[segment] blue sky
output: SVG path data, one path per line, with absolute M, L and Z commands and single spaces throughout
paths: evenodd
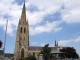
M 80 4 L 79 0 L 60 0 L 62 1 L 58 0 L 25 0 L 26 6 L 26 18 L 28 19 L 29 23 L 29 36 L 30 46 L 44 46 L 44 45 L 49 43 L 51 45 L 49 46 L 54 46 L 55 39 L 56 37 L 56 39 L 59 44 L 59 46 L 61 46 L 68 47 L 66 46 L 74 47 L 79 55 L 80 55 L 80 47 L 79 49 L 80 43 Z M 18 24 L 19 19 L 21 15 L 23 3 L 25 1 L 21 0 L 0 0 L 0 40 L 2 40 L 4 44 L 4 40 L 5 28 L 6 22 L 8 19 L 8 28 L 7 32 L 6 47 L 6 51 L 4 52 L 9 53 L 13 53 L 14 51 L 15 44 L 16 38 L 16 32 Z M 2 46 L 1 50 L 3 48 Z

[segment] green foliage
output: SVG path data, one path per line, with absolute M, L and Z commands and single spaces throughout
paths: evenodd
M 51 51 L 51 47 L 50 49 L 49 44 L 46 44 L 43 48 L 41 52 L 39 53 L 43 54 L 43 56 L 44 60 L 46 60 L 50 57 L 49 54 Z
M 36 57 L 34 56 L 30 56 L 25 59 L 27 60 L 36 60 Z
M 19 60 L 36 60 L 36 57 L 34 56 L 31 56 L 27 57 L 22 59 L 21 57 Z
M 19 60 L 25 60 L 21 58 L 20 58 Z
M 75 49 L 70 47 L 66 47 L 68 48 L 64 48 L 59 51 L 64 52 L 65 52 L 64 56 L 62 54 L 61 57 L 62 57 L 66 56 L 64 57 L 69 58 L 79 58 L 79 55 L 77 54 Z

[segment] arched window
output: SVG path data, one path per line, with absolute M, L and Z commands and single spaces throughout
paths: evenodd
M 22 33 L 22 28 L 21 26 L 20 33 Z
M 22 49 L 21 52 L 21 58 L 24 58 L 24 49 Z
M 35 56 L 35 52 L 33 52 L 33 56 Z
M 26 28 L 24 28 L 24 33 L 26 33 Z

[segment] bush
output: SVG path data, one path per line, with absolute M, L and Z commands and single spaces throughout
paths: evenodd
M 34 56 L 31 56 L 27 57 L 22 59 L 21 57 L 19 60 L 36 60 L 36 57 Z
M 26 58 L 24 59 L 26 60 L 36 60 L 36 57 L 34 56 L 30 56 Z

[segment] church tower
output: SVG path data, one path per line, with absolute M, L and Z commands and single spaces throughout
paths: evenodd
M 25 2 L 24 3 L 22 11 L 21 18 L 20 17 L 17 30 L 16 39 L 15 47 L 14 54 L 14 60 L 19 60 L 19 58 L 24 58 L 28 55 L 26 55 L 28 51 L 29 41 L 29 28 L 28 21 L 26 17 L 26 13 Z M 26 20 L 27 20 L 27 21 L 26 22 Z

